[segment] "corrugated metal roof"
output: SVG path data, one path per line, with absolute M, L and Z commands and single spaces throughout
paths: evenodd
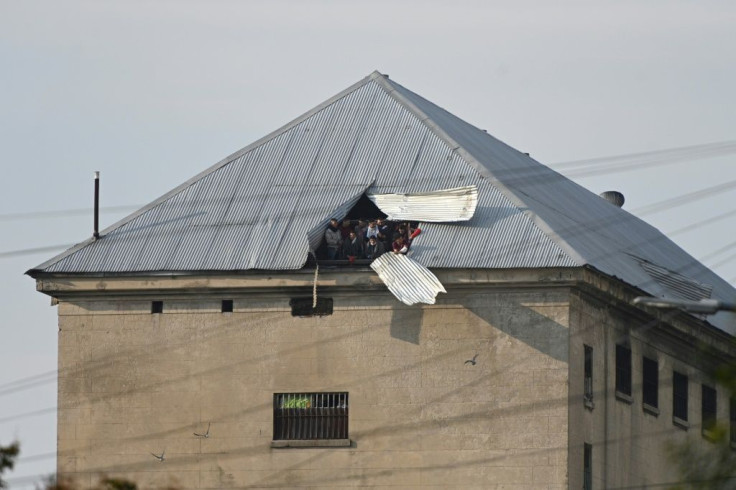
M 403 220 L 433 222 L 449 222 L 466 221 L 472 218 L 477 206 L 478 191 L 475 185 L 422 193 L 406 194 L 393 193 L 387 194 L 366 193 L 367 197 L 386 215 L 388 220 L 399 221 Z
M 102 231 L 100 240 L 88 240 L 37 267 L 28 273 L 86 273 L 273 270 L 301 269 L 309 251 L 321 238 L 320 230 L 330 217 L 341 218 L 363 192 L 411 194 L 465 186 L 478 187 L 477 209 L 471 220 L 458 223 L 426 223 L 412 247 L 413 260 L 429 268 L 521 268 L 591 266 L 657 296 L 667 296 L 671 291 L 644 269 L 634 256 L 712 288 L 714 298 L 733 302 L 736 296 L 735 288 L 702 265 L 651 226 L 382 75 L 374 73 L 289 124 L 228 157 L 127 218 Z M 708 319 L 736 334 L 733 317 L 717 316 Z
M 670 292 L 671 296 L 678 299 L 697 301 L 710 298 L 712 291 L 712 286 L 700 283 L 674 271 L 665 268 L 651 263 L 645 260 L 640 260 L 640 265 L 650 276 L 655 281 Z
M 446 293 L 445 289 L 436 276 L 425 267 L 402 254 L 397 254 L 390 252 L 382 255 L 373 261 L 370 266 L 379 276 L 382 281 L 396 298 L 404 304 L 411 305 L 419 303 L 430 304 L 435 304 L 436 295 L 441 292 Z

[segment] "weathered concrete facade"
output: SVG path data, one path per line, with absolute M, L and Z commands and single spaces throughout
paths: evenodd
M 292 317 L 289 298 L 311 295 L 311 273 L 236 276 L 41 280 L 38 288 L 59 299 L 59 390 L 58 471 L 85 486 L 93 486 L 102 475 L 124 476 L 145 488 L 306 488 L 341 487 L 553 489 L 583 488 L 583 443 L 592 445 L 592 488 L 639 486 L 676 481 L 678 472 L 664 450 L 668 442 L 689 439 L 698 444 L 709 444 L 700 433 L 700 386 L 708 369 L 705 360 L 694 356 L 694 338 L 727 351 L 717 335 L 689 316 L 656 320 L 627 305 L 632 292 L 617 282 L 585 269 L 523 271 L 438 271 L 448 291 L 435 305 L 407 306 L 397 302 L 370 271 L 335 271 L 321 274 L 319 293 L 334 299 L 333 315 L 307 318 Z M 349 447 L 272 448 L 274 392 L 349 392 Z M 690 375 L 690 430 L 672 423 L 671 374 L 673 367 Z M 641 410 L 641 355 L 659 360 L 659 414 Z M 632 348 L 633 388 L 630 400 L 615 395 L 615 344 L 624 342 Z M 583 404 L 583 344 L 593 347 L 594 404 Z M 719 392 L 719 419 L 728 420 L 728 395 Z M 233 313 L 220 312 L 223 298 L 235 301 Z M 163 301 L 163 313 L 151 314 L 151 301 Z M 194 432 L 203 433 L 211 423 L 209 438 L 195 437 Z M 153 457 L 166 451 L 163 464 Z M 477 354 L 476 365 L 464 362 Z
M 667 488 L 682 480 L 679 466 L 682 462 L 673 457 L 670 450 L 675 446 L 688 444 L 695 448 L 713 450 L 712 442 L 703 433 L 701 423 L 701 383 L 714 387 L 718 393 L 717 421 L 727 427 L 729 418 L 729 397 L 733 396 L 726 387 L 718 384 L 712 374 L 718 365 L 733 363 L 736 355 L 732 338 L 684 313 L 673 311 L 665 312 L 653 317 L 629 307 L 625 289 L 619 284 L 593 281 L 596 288 L 587 287 L 574 291 L 570 301 L 570 436 L 569 440 L 570 488 L 583 488 L 583 444 L 592 445 L 592 485 L 594 489 L 617 488 Z M 688 376 L 688 424 L 683 425 L 673 420 L 673 374 L 675 370 Z M 616 344 L 631 348 L 631 397 L 616 391 Z M 658 406 L 654 409 L 643 402 L 643 356 L 656 361 L 658 370 Z M 586 345 L 593 349 L 593 403 L 584 404 L 584 349 Z
M 288 302 L 298 288 L 256 288 L 257 278 L 239 292 L 234 278 L 224 291 L 156 290 L 121 293 L 114 283 L 106 283 L 104 296 L 77 292 L 60 293 L 59 472 L 89 486 L 102 474 L 123 475 L 145 488 L 173 485 L 189 488 L 264 487 L 304 488 L 364 486 L 406 488 L 567 488 L 568 287 L 499 286 L 467 275 L 458 274 L 456 283 L 436 306 L 404 307 L 381 287 L 339 287 L 323 292 L 335 300 L 334 315 L 309 318 L 292 317 Z M 350 397 L 350 448 L 271 448 L 274 392 L 347 391 Z M 222 313 L 220 299 L 234 299 L 234 313 Z M 150 314 L 152 299 L 164 301 L 163 314 Z M 360 283 L 373 273 L 356 271 L 349 280 Z M 203 432 L 211 422 L 211 437 L 198 439 L 192 432 Z M 343 281 L 339 274 L 321 276 L 326 283 Z M 165 451 L 167 461 L 160 463 L 150 454 Z M 296 276 L 295 283 L 310 284 L 310 275 Z M 477 364 L 464 363 L 478 353 Z

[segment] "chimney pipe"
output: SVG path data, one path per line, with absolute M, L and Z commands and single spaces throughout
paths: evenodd
M 622 207 L 625 201 L 624 195 L 617 191 L 607 191 L 600 194 L 602 198 L 618 207 Z
M 98 240 L 99 236 L 99 176 L 100 172 L 95 170 L 94 175 L 94 223 L 93 238 Z

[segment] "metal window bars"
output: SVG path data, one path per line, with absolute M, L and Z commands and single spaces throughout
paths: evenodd
M 585 377 L 584 380 L 584 400 L 588 401 L 592 401 L 593 399 L 593 381 L 592 377 Z
M 274 440 L 308 440 L 331 439 L 348 439 L 348 392 L 331 392 L 329 393 L 280 393 L 274 394 Z

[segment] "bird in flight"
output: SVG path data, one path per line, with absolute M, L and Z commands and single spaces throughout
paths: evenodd
M 208 427 L 206 432 L 204 434 L 194 433 L 193 434 L 198 437 L 209 438 L 209 434 L 210 428 L 211 423 L 208 423 Z
M 161 462 L 164 462 L 165 460 L 165 448 L 160 456 L 153 453 L 150 454 L 153 456 Z
M 464 364 L 467 364 L 476 365 L 476 360 L 479 354 L 476 353 L 473 357 L 474 358 L 466 360 Z

